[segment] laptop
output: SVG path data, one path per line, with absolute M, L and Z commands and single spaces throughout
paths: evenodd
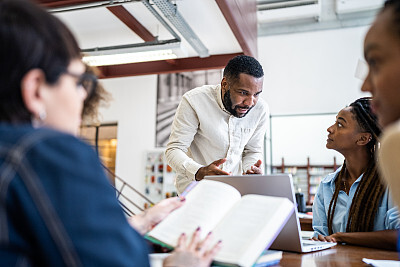
M 296 205 L 294 189 L 291 174 L 275 174 L 273 175 L 255 175 L 233 176 L 224 175 L 216 176 L 206 176 L 205 179 L 223 182 L 235 187 L 242 195 L 251 194 L 255 194 L 280 197 L 286 197 Z M 336 243 L 308 240 L 302 240 L 300 224 L 298 216 L 297 207 L 292 214 L 270 248 L 270 249 L 288 251 L 304 253 L 326 249 L 336 245 Z

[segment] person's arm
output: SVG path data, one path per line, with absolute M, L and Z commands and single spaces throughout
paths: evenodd
M 188 149 L 190 146 L 198 129 L 199 121 L 195 111 L 190 104 L 186 95 L 184 95 L 177 109 L 175 117 L 172 125 L 170 138 L 166 148 L 165 154 L 168 164 L 178 173 L 184 174 L 190 180 L 195 180 L 195 175 L 199 168 L 203 166 L 187 156 Z
M 325 237 L 326 241 L 336 242 L 340 243 L 344 243 L 354 245 L 391 250 L 397 250 L 397 239 L 398 235 L 397 230 L 380 230 L 382 231 L 364 232 L 345 232 L 347 233 L 339 232 Z
M 312 208 L 313 215 L 312 226 L 314 231 L 314 235 L 313 239 L 315 240 L 319 240 L 318 237 L 319 235 L 324 236 L 328 235 L 327 216 L 326 212 L 324 211 L 326 210 L 324 202 L 324 193 L 323 195 L 324 190 L 323 190 L 325 185 L 321 183 L 320 184 L 316 194 L 314 200 Z
M 245 146 L 243 152 L 243 174 L 263 174 L 263 168 L 260 161 L 263 157 L 263 150 L 264 138 L 268 126 L 267 109 L 267 105 L 263 102 L 259 102 L 259 104 L 263 104 L 263 108 L 261 109 L 260 120 L 253 134 Z
M 97 155 L 93 149 L 71 136 L 57 135 L 53 138 L 42 141 L 39 145 L 33 148 L 30 153 L 34 160 L 28 160 L 38 177 L 37 182 L 44 190 L 40 195 L 42 199 L 48 198 L 46 212 L 56 211 L 55 215 L 43 217 L 46 223 L 33 217 L 37 208 L 34 201 L 25 201 L 23 206 L 19 208 L 19 212 L 30 211 L 23 215 L 30 219 L 23 219 L 24 231 L 29 231 L 32 235 L 34 251 L 41 255 L 52 255 L 46 258 L 46 265 L 53 266 L 61 266 L 61 254 L 57 253 L 57 248 L 47 230 L 49 225 L 57 224 L 61 226 L 65 235 L 62 239 L 67 243 L 70 251 L 75 252 L 82 266 L 148 266 L 148 249 L 144 240 L 128 223 L 116 199 L 116 195 L 101 166 Z M 26 190 L 14 191 L 13 195 L 23 200 L 27 199 Z M 14 190 L 18 190 L 17 186 Z
M 229 175 L 229 173 L 220 169 L 219 166 L 227 159 L 218 159 L 206 166 L 204 166 L 195 161 L 186 154 L 198 130 L 199 120 L 195 111 L 189 102 L 188 96 L 184 95 L 181 102 L 178 107 L 172 126 L 171 134 L 167 146 L 165 154 L 168 163 L 177 173 L 184 174 L 185 177 L 178 176 L 177 179 L 187 179 L 191 181 L 197 180 L 198 181 L 202 180 L 206 175 Z M 180 181 L 177 181 L 178 192 L 183 190 L 180 186 Z

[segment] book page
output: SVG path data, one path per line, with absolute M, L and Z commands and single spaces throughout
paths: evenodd
M 287 220 L 293 209 L 293 203 L 287 199 L 283 198 L 255 195 L 246 195 L 232 209 L 223 219 L 213 232 L 216 240 L 222 240 L 222 248 L 215 258 L 216 261 L 244 265 L 243 258 L 251 262 L 247 262 L 251 266 L 266 247 L 271 244 L 278 231 L 283 227 L 282 223 Z M 259 235 L 263 235 L 261 240 Z M 250 255 L 246 254 L 250 251 Z
M 150 236 L 155 238 L 164 243 L 174 247 L 177 243 L 179 237 L 183 232 L 189 237 L 191 237 L 196 228 L 200 226 L 202 238 L 204 238 L 218 223 L 229 210 L 241 197 L 240 193 L 233 187 L 224 183 L 214 181 L 202 180 L 187 194 L 185 204 L 180 208 L 174 211 L 165 219 L 151 231 L 147 234 Z M 192 240 L 188 237 L 188 241 Z

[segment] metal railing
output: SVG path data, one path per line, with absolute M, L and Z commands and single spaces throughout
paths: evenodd
M 136 214 L 136 213 L 131 210 L 127 205 L 127 203 L 131 204 L 133 206 L 140 211 L 141 211 L 145 210 L 137 204 L 129 197 L 125 194 L 124 195 L 123 190 L 128 188 L 134 192 L 141 198 L 150 206 L 154 205 L 154 203 L 144 195 L 128 183 L 123 179 L 117 175 L 102 163 L 102 165 L 106 172 L 113 176 L 116 182 L 121 183 L 121 185 L 118 190 L 117 186 L 112 185 L 116 191 L 116 197 L 124 212 L 127 216 L 132 216 Z

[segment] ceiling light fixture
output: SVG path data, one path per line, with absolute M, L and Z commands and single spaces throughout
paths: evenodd
M 87 64 L 91 66 L 117 65 L 122 64 L 127 64 L 132 63 L 154 61 L 161 60 L 174 59 L 178 57 L 172 50 L 158 50 L 160 51 L 155 51 L 139 52 L 119 54 L 109 55 L 87 56 L 83 57 L 83 61 Z
M 175 42 L 156 44 L 151 44 L 147 43 L 140 44 L 110 47 L 87 49 L 82 50 L 84 56 L 82 60 L 89 65 L 94 66 L 114 65 L 144 62 L 173 59 L 187 57 L 187 52 L 180 42 Z

